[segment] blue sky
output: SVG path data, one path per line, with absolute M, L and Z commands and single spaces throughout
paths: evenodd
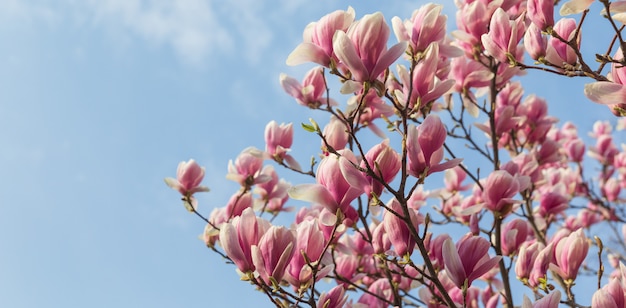
M 358 17 L 380 9 L 389 21 L 394 14 L 406 19 L 417 5 L 415 1 L 396 1 L 382 8 L 379 1 L 281 0 L 270 4 L 252 0 L 220 1 L 183 0 L 175 1 L 142 0 L 42 1 L 0 0 L 0 171 L 3 177 L 0 193 L 0 307 L 183 307 L 250 306 L 267 300 L 238 278 L 232 266 L 227 266 L 197 239 L 205 224 L 184 210 L 176 193 L 165 186 L 162 178 L 174 175 L 179 161 L 194 158 L 207 168 L 205 182 L 213 191 L 200 197 L 201 211 L 208 215 L 213 208 L 223 206 L 238 187 L 224 179 L 228 161 L 249 145 L 263 148 L 263 129 L 268 121 L 303 123 L 316 114 L 297 105 L 278 85 L 278 76 L 282 71 L 300 80 L 309 67 L 286 67 L 285 58 L 300 41 L 304 25 L 333 10 L 354 6 Z M 574 117 L 583 131 L 589 129 L 594 118 L 612 118 L 605 108 L 592 105 L 582 94 L 582 81 L 554 79 L 544 74 L 523 84 L 531 86 L 541 96 L 548 98 L 560 118 Z M 317 149 L 317 140 L 294 154 L 305 162 Z M 296 138 L 307 137 L 297 127 Z M 449 11 L 453 6 L 450 0 L 444 4 Z

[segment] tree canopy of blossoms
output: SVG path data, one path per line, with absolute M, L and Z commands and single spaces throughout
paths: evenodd
M 457 0 L 456 29 L 449 32 L 441 4 L 427 3 L 416 9 L 410 16 L 387 19 L 379 12 L 359 16 L 352 8 L 332 12 L 304 28 L 303 39 L 286 60 L 288 65 L 317 64 L 301 79 L 282 74 L 279 79 L 284 91 L 303 107 L 318 111 L 319 119 L 293 119 L 299 124 L 270 122 L 265 129 L 265 149 L 247 148 L 229 163 L 226 178 L 241 185 L 224 207 L 215 208 L 207 217 L 199 212 L 196 194 L 210 190 L 201 185 L 206 170 L 193 160 L 179 163 L 176 178 L 166 178 L 166 184 L 180 193 L 185 207 L 207 223 L 202 237 L 206 246 L 223 257 L 245 281 L 264 294 L 276 307 L 599 307 L 626 307 L 626 211 L 623 190 L 626 186 L 626 145 L 617 145 L 613 138 L 625 128 L 626 121 L 597 121 L 585 142 L 572 122 L 560 122 L 547 112 L 551 103 L 534 94 L 523 92 L 523 73 L 538 69 L 547 77 L 575 77 L 590 80 L 580 92 L 593 102 L 606 105 L 615 116 L 626 116 L 626 44 L 622 32 L 626 18 L 626 1 L 600 0 L 606 28 L 614 38 L 604 46 L 592 46 L 596 58 L 583 55 L 582 29 L 592 0 L 570 0 L 562 4 L 549 0 Z M 310 161 L 297 161 L 298 143 L 319 142 L 320 149 Z M 275 218 L 295 209 L 291 224 L 277 225 Z M 289 183 L 278 174 L 298 173 L 301 183 Z M 294 129 L 307 130 L 310 140 L 294 140 Z

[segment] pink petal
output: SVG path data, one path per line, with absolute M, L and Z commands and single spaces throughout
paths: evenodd
M 338 207 L 337 203 L 327 188 L 319 184 L 299 184 L 301 185 L 292 186 L 288 191 L 288 195 L 292 198 L 298 200 L 306 201 L 314 203 L 318 203 L 324 206 L 334 213 Z
M 589 7 L 593 1 L 594 0 L 571 0 L 565 3 L 564 3 L 560 10 L 560 15 L 562 16 L 566 16 L 568 15 L 581 13 Z
M 290 53 L 286 61 L 286 65 L 293 66 L 303 64 L 308 62 L 312 62 L 328 67 L 330 60 L 328 56 L 324 50 L 318 46 L 314 44 L 310 43 L 301 43 Z
M 593 82 L 595 83 L 586 84 L 584 90 L 584 94 L 591 100 L 597 103 L 606 104 L 608 105 L 624 103 L 626 100 L 626 86 L 611 82 Z
M 358 55 L 355 47 L 350 39 L 345 32 L 341 31 L 337 31 L 334 36 L 333 41 L 333 48 L 336 55 L 338 59 L 342 61 L 350 70 L 356 80 L 363 81 L 368 77 L 363 74 L 368 73 L 363 62 Z
M 457 287 L 461 288 L 463 285 L 466 278 L 466 274 L 464 268 L 457 250 L 454 244 L 451 239 L 446 239 L 443 244 L 442 251 L 443 258 L 447 273 L 450 279 L 454 282 Z
M 378 60 L 374 68 L 370 74 L 370 80 L 376 79 L 379 75 L 399 58 L 404 53 L 407 48 L 408 44 L 407 42 L 401 42 L 391 47 L 388 51 L 383 52 L 383 53 Z

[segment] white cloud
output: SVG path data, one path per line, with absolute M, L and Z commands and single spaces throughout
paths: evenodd
M 93 11 L 95 25 L 130 32 L 140 39 L 144 39 L 156 44 L 170 46 L 185 63 L 193 65 L 202 65 L 213 52 L 229 52 L 233 47 L 233 37 L 223 26 L 210 1 L 194 0 L 180 0 L 176 1 L 158 0 L 101 0 L 89 2 L 90 7 Z

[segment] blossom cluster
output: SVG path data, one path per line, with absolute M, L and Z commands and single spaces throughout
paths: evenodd
M 265 150 L 247 147 L 228 166 L 227 178 L 240 186 L 224 207 L 216 207 L 208 217 L 201 216 L 194 194 L 209 189 L 200 185 L 205 171 L 193 160 L 180 163 L 176 179 L 166 178 L 166 183 L 182 195 L 185 206 L 206 221 L 203 239 L 206 245 L 233 264 L 243 279 L 254 285 L 278 307 L 393 307 L 410 306 L 443 307 L 584 307 L 624 307 L 626 290 L 626 214 L 622 189 L 626 188 L 626 145 L 618 146 L 615 137 L 626 125 L 621 119 L 616 126 L 607 121 L 597 121 L 587 139 L 581 136 L 573 122 L 560 123 L 548 113 L 549 102 L 534 94 L 525 94 L 520 80 L 526 70 L 540 70 L 548 74 L 593 79 L 581 92 L 592 101 L 607 105 L 615 116 L 626 116 L 626 69 L 621 46 L 626 46 L 616 26 L 614 43 L 595 57 L 601 65 L 594 71 L 581 52 L 581 27 L 592 3 L 586 0 L 571 0 L 561 5 L 560 15 L 581 15 L 578 21 L 567 16 L 555 21 L 555 1 L 458 0 L 455 30 L 448 36 L 447 21 L 441 5 L 428 3 L 415 10 L 409 19 L 391 18 L 391 27 L 381 12 L 358 17 L 352 8 L 335 11 L 306 26 L 301 44 L 288 56 L 287 65 L 316 64 L 301 81 L 282 73 L 279 84 L 297 103 L 327 116 L 324 127 L 312 119 L 301 127 L 320 140 L 320 151 L 308 167 L 295 157 L 293 124 L 268 123 L 265 129 Z M 626 4 L 606 1 L 604 13 L 612 26 L 625 21 Z M 279 170 L 306 175 L 310 181 L 292 185 L 279 176 Z M 296 209 L 302 202 L 289 226 L 275 225 L 274 218 Z M 576 291 L 575 284 L 594 285 L 593 294 L 581 300 Z M 329 97 L 333 80 L 343 99 Z M 617 244 L 606 248 L 605 243 L 617 239 Z M 537 62 L 527 65 L 525 56 Z M 608 64 L 610 72 L 601 72 Z

